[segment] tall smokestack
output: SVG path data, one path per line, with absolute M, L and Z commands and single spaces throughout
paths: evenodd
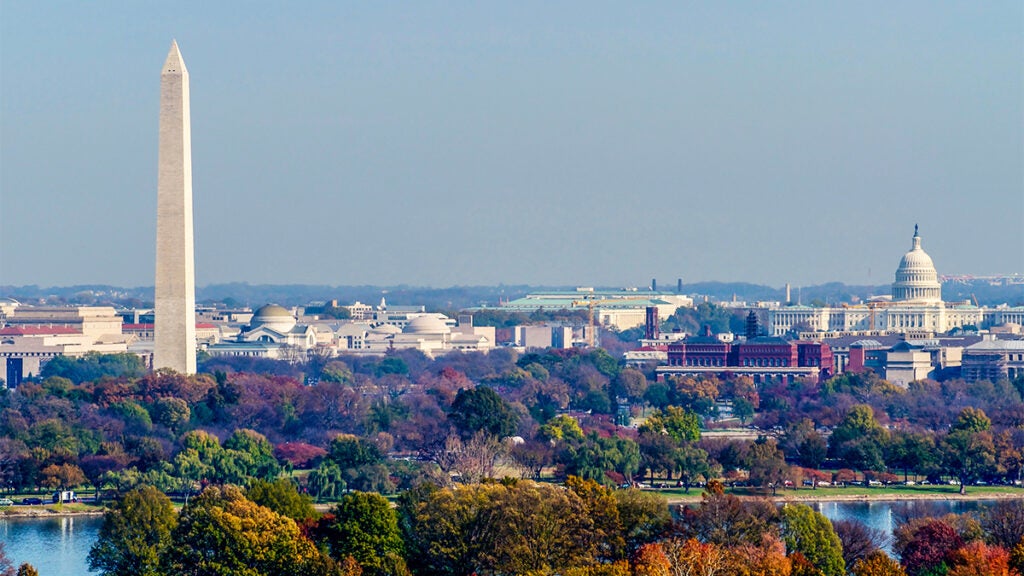
M 657 340 L 660 335 L 658 308 L 655 306 L 648 306 L 646 309 L 645 339 L 650 340 Z

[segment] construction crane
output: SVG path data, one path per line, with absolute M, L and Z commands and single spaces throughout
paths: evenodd
M 576 300 L 571 303 L 573 307 L 587 306 L 588 316 L 586 332 L 588 347 L 593 348 L 596 344 L 596 328 L 594 316 L 594 309 L 595 305 L 611 303 L 617 303 L 633 301 L 649 301 L 650 297 L 629 297 L 625 298 L 606 298 L 600 299 L 586 298 L 582 300 Z

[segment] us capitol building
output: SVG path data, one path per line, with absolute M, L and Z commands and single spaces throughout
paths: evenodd
M 970 327 L 981 329 L 1007 324 L 1024 325 L 1024 306 L 980 307 L 970 302 L 942 302 L 941 286 L 932 258 L 922 249 L 921 240 L 916 224 L 911 249 L 904 254 L 896 271 L 890 298 L 884 297 L 873 299 L 865 304 L 836 307 L 785 306 L 772 305 L 758 311 L 767 316 L 767 327 L 772 335 L 781 336 L 793 331 L 800 332 L 802 337 L 826 338 L 846 334 L 902 334 L 910 338 L 926 338 L 958 328 Z

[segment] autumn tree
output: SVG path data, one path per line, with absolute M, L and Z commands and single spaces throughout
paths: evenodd
M 864 558 L 857 561 L 853 566 L 851 571 L 854 576 L 907 576 L 906 572 L 899 563 L 880 550 L 876 550 Z
M 743 500 L 731 494 L 724 494 L 720 482 L 709 482 L 700 505 L 694 508 L 682 508 L 677 528 L 684 536 L 696 538 L 703 542 L 711 542 L 729 547 L 744 543 L 756 545 L 761 543 L 764 534 L 778 534 L 778 509 L 772 502 L 765 500 Z
M 715 407 L 715 402 L 719 395 L 720 382 L 714 377 L 671 376 L 666 379 L 673 386 L 674 396 L 680 406 L 685 409 L 701 415 L 709 416 Z
M 584 439 L 584 434 L 577 420 L 565 414 L 553 417 L 540 427 L 538 433 L 539 437 L 554 443 L 565 441 L 580 441 Z
M 169 499 L 159 490 L 147 486 L 127 493 L 107 511 L 97 539 L 89 552 L 88 559 L 90 570 L 99 571 L 106 576 L 157 576 L 161 574 L 160 565 L 161 554 L 171 545 L 171 534 L 177 524 L 177 515 Z
M 625 396 L 634 402 L 641 400 L 648 387 L 648 382 L 646 377 L 643 372 L 635 368 L 627 367 L 620 370 L 614 381 L 616 393 Z
M 87 481 L 85 475 L 79 466 L 72 464 L 51 464 L 40 471 L 40 484 L 53 489 L 63 489 L 72 488 L 83 484 Z
M 633 560 L 634 576 L 673 576 L 672 568 L 672 564 L 660 543 L 648 543 L 640 547 L 636 553 Z
M 850 519 L 833 521 L 833 528 L 841 543 L 844 562 L 846 566 L 851 567 L 861 560 L 866 558 L 878 550 L 885 544 L 887 535 L 879 530 L 871 528 L 859 521 Z
M 660 543 L 671 566 L 671 574 L 692 574 L 704 576 L 732 576 L 728 553 L 721 547 L 713 543 L 705 543 L 692 538 L 684 540 L 677 538 L 669 538 Z
M 11 561 L 6 554 L 4 541 L 0 541 L 0 576 L 14 576 L 15 572 Z
M 582 504 L 582 512 L 593 520 L 593 530 L 587 536 L 593 538 L 592 542 L 580 542 L 584 547 L 594 549 L 597 560 L 612 560 L 623 559 L 625 554 L 625 541 L 623 537 L 623 529 L 617 501 L 612 490 L 592 480 L 587 480 L 570 475 L 565 482 L 566 488 L 578 496 Z
M 773 534 L 766 533 L 759 544 L 743 543 L 728 548 L 729 558 L 730 576 L 790 576 L 792 571 L 792 561 L 787 557 L 785 543 Z
M 650 492 L 637 489 L 627 489 L 613 491 L 615 499 L 627 552 L 634 552 L 643 545 L 654 541 L 662 535 L 672 522 L 667 502 L 663 496 L 654 492 Z
M 1013 573 L 1020 574 L 1010 568 L 1010 555 L 1005 548 L 995 545 L 989 545 L 981 541 L 976 540 L 968 543 L 959 549 L 952 551 L 949 555 L 950 569 L 947 576 L 1009 576 Z
M 460 486 L 453 489 L 421 488 L 403 494 L 400 505 L 402 530 L 408 547 L 410 566 L 417 573 L 460 575 L 474 573 L 512 574 L 541 573 L 593 565 L 599 551 L 594 534 L 596 520 L 584 513 L 585 503 L 575 492 L 550 485 L 521 480 L 505 482 Z
M 989 542 L 1003 547 L 1007 549 L 1011 549 L 1024 540 L 1024 501 L 1017 499 L 1002 500 L 987 508 L 983 509 L 980 515 L 980 522 Z
M 914 530 L 909 540 L 904 542 L 897 538 L 897 552 L 909 576 L 925 576 L 931 574 L 938 568 L 943 574 L 948 568 L 947 560 L 951 552 L 963 546 L 963 539 L 951 525 L 943 520 L 932 519 L 923 523 Z
M 178 526 L 172 532 L 172 544 L 163 551 L 162 565 L 168 573 L 219 576 L 268 576 L 284 574 L 328 574 L 336 571 L 336 566 L 321 554 L 313 543 L 300 534 L 299 529 L 293 520 L 248 500 L 239 488 L 229 485 L 224 487 L 210 486 L 181 510 Z

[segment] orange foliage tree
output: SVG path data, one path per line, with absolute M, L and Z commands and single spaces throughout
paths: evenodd
M 949 558 L 951 568 L 947 576 L 1021 576 L 1017 570 L 1010 567 L 1010 553 L 1001 546 L 993 545 L 988 545 L 981 541 L 973 541 L 950 553 Z

